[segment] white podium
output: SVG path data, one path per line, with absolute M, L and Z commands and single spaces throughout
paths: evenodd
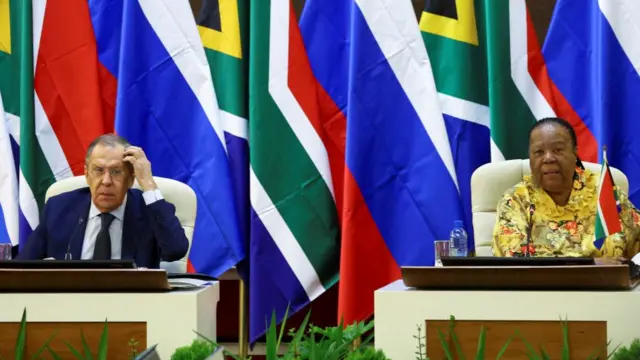
M 611 340 L 608 351 L 613 351 L 618 344 L 629 345 L 633 339 L 640 336 L 637 326 L 640 322 L 640 289 L 621 291 L 561 291 L 471 290 L 418 290 L 404 286 L 403 281 L 399 280 L 375 291 L 375 347 L 384 351 L 387 357 L 394 359 L 414 359 L 417 346 L 417 325 L 422 325 L 422 335 L 425 335 L 425 325 L 431 321 L 441 323 L 449 319 L 452 314 L 458 321 L 495 322 L 518 322 L 524 325 L 545 322 L 553 329 L 557 329 L 556 346 L 561 346 L 560 318 L 573 322 L 576 335 L 569 335 L 577 342 L 592 334 L 595 330 L 581 330 L 577 328 L 588 326 L 594 329 L 600 326 L 607 340 Z M 475 345 L 479 332 L 474 330 L 474 335 L 466 338 Z M 491 336 L 491 323 L 487 335 Z M 588 344 L 589 350 L 595 345 Z M 427 348 L 432 344 L 427 341 Z M 507 356 L 504 358 L 520 358 Z
M 24 309 L 26 307 L 28 328 L 33 324 L 49 324 L 52 329 L 56 328 L 55 323 L 104 323 L 105 319 L 110 323 L 138 323 L 136 326 L 146 329 L 146 347 L 158 344 L 157 350 L 162 359 L 168 359 L 177 348 L 191 344 L 198 336 L 196 331 L 216 341 L 216 308 L 220 297 L 218 281 L 211 284 L 202 288 L 169 292 L 141 293 L 130 292 L 114 293 L 10 293 L 0 294 L 0 323 L 19 323 Z M 97 341 L 89 344 L 93 349 L 97 349 Z M 31 333 L 28 329 L 27 334 L 28 341 L 36 341 L 29 338 Z M 137 348 L 141 352 L 145 348 Z

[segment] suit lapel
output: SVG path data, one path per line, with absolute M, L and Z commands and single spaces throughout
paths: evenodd
M 128 193 L 123 225 L 122 238 L 122 251 L 121 258 L 126 260 L 133 259 L 136 251 L 137 240 L 139 219 L 141 216 L 140 208 L 139 204 L 140 200 L 131 190 Z
M 72 222 L 73 224 L 72 231 L 69 236 L 72 236 L 69 240 L 71 245 L 70 248 L 73 260 L 80 260 L 88 218 L 91 201 L 91 195 L 88 190 L 74 213 Z M 65 253 L 66 255 L 66 248 Z

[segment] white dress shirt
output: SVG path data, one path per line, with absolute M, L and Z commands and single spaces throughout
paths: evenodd
M 81 255 L 81 259 L 85 260 L 93 258 L 96 240 L 98 233 L 100 232 L 101 224 L 100 212 L 92 201 L 91 203 L 83 243 Z M 123 203 L 117 208 L 110 212 L 114 217 L 109 228 L 109 233 L 111 241 L 111 259 L 121 259 L 122 245 L 122 236 L 125 211 L 128 195 L 125 195 Z M 158 189 L 143 192 L 143 198 L 146 205 L 150 205 L 156 201 L 164 198 Z

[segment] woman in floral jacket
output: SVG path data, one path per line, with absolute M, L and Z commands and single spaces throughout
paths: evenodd
M 533 256 L 575 256 L 629 258 L 639 252 L 640 214 L 622 191 L 617 188 L 620 205 L 620 217 L 622 232 L 608 236 L 600 248 L 594 242 L 596 214 L 598 175 L 584 169 L 577 155 L 577 144 L 575 132 L 569 123 L 564 120 L 556 118 L 546 118 L 534 124 L 529 133 L 529 151 L 531 174 L 524 176 L 523 180 L 505 193 L 498 205 L 496 222 L 493 233 L 492 251 L 495 256 L 522 256 L 528 252 Z M 526 240 L 531 223 L 531 242 Z

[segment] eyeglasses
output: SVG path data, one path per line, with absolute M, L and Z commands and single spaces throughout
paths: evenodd
M 103 177 L 107 170 L 112 178 L 122 178 L 124 175 L 124 170 L 120 169 L 109 169 L 105 170 L 104 168 L 100 167 L 93 167 L 91 170 L 92 174 L 97 177 Z

